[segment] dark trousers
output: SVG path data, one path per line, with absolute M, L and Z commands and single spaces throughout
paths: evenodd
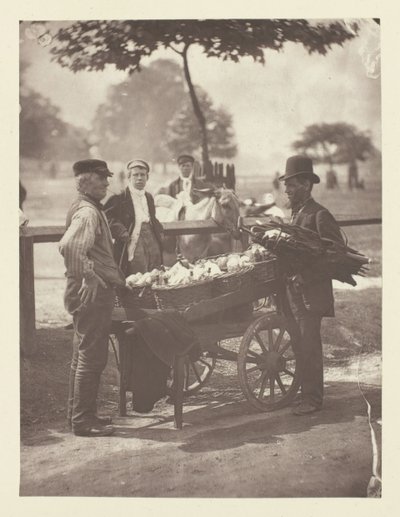
M 107 364 L 108 352 L 108 339 L 111 328 L 111 317 L 114 304 L 115 294 L 113 288 L 105 289 L 99 286 L 98 292 L 95 301 L 87 306 L 73 312 L 74 337 L 73 342 L 73 352 L 70 371 L 68 405 L 67 417 L 71 421 L 73 429 L 77 429 L 93 422 L 96 412 L 96 404 L 101 374 Z M 69 278 L 65 298 L 66 307 L 77 306 L 77 292 L 80 288 L 80 284 Z
M 293 317 L 292 324 L 292 331 L 296 344 L 297 356 L 297 360 L 301 378 L 301 387 L 302 397 L 304 401 L 317 407 L 321 407 L 323 402 L 323 356 L 321 336 L 321 327 L 322 315 L 309 309 L 304 302 L 301 294 L 295 293 L 289 290 L 288 295 L 291 313 Z

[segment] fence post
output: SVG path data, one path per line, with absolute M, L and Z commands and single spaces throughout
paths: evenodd
M 23 355 L 30 356 L 36 352 L 36 337 L 35 314 L 34 270 L 34 241 L 33 236 L 20 236 L 20 285 L 19 289 L 20 299 L 20 349 Z

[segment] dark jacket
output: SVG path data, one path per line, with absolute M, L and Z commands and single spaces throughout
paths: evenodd
M 109 224 L 112 236 L 115 240 L 114 245 L 114 255 L 115 259 L 124 272 L 127 264 L 127 247 L 125 243 L 124 237 L 127 233 L 131 234 L 135 224 L 135 212 L 129 188 L 120 194 L 112 196 L 105 204 L 105 211 Z M 162 257 L 162 247 L 161 234 L 163 227 L 156 217 L 155 210 L 154 199 L 150 193 L 145 192 L 149 210 L 150 223 L 159 246 Z
M 304 298 L 311 311 L 319 313 L 322 316 L 334 316 L 334 299 L 333 295 L 332 282 L 322 270 L 320 271 L 316 265 L 303 270 L 302 274 L 305 284 L 303 291 Z M 340 228 L 338 224 L 331 213 L 324 207 L 311 198 L 306 203 L 302 210 L 295 217 L 292 223 L 317 232 L 322 238 L 326 238 L 343 243 L 343 239 Z
M 172 181 L 168 186 L 161 188 L 158 192 L 158 194 L 166 194 L 172 197 L 176 198 L 179 193 L 183 190 L 183 181 L 179 176 L 177 179 Z M 191 195 L 194 202 L 197 198 L 197 194 L 192 191 L 198 184 L 197 178 L 193 176 L 192 179 L 192 184 L 191 186 L 192 190 Z
M 172 197 L 176 198 L 179 192 L 183 190 L 182 186 L 183 184 L 182 180 L 178 177 L 177 179 L 173 181 L 166 187 L 161 188 L 159 192 L 159 193 L 166 194 Z
M 192 328 L 181 315 L 174 311 L 170 310 L 154 314 L 149 317 L 142 317 L 138 314 L 139 318 L 127 327 L 131 329 L 129 335 L 122 332 L 118 334 L 118 338 L 124 345 L 124 360 L 122 364 L 122 377 L 124 386 L 133 393 L 133 410 L 140 412 L 148 412 L 152 410 L 156 401 L 167 394 L 167 379 L 176 356 L 189 354 L 191 360 L 196 361 L 200 354 L 197 336 Z

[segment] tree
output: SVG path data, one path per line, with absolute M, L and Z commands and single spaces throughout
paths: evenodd
M 208 135 L 208 143 L 211 155 L 221 158 L 231 158 L 235 156 L 237 152 L 237 147 L 234 141 L 234 132 L 232 126 L 232 115 L 223 107 L 215 108 L 211 99 L 207 93 L 202 89 L 198 87 L 198 97 L 201 108 L 207 122 L 206 127 Z M 201 149 L 202 137 L 199 126 L 194 116 L 192 108 L 188 100 L 168 124 L 167 137 L 167 145 L 174 155 L 178 155 L 184 153 L 195 153 Z
M 50 141 L 57 136 L 65 134 L 65 127 L 59 116 L 59 109 L 53 105 L 49 100 L 33 90 L 25 90 L 21 92 L 20 99 L 21 112 L 20 113 L 20 152 L 21 156 L 40 159 L 44 159 L 48 158 L 48 149 Z
M 87 147 L 85 143 L 86 131 L 67 123 L 62 119 L 59 107 L 55 106 L 50 100 L 25 85 L 25 73 L 29 65 L 21 60 L 20 71 L 20 130 L 19 134 L 20 150 L 20 156 L 42 160 L 63 159 L 70 159 L 72 155 L 76 159 L 87 156 Z
M 199 46 L 207 57 L 215 57 L 224 61 L 238 62 L 242 57 L 251 57 L 256 62 L 265 64 L 265 49 L 280 51 L 286 42 L 300 43 L 311 53 L 316 52 L 324 55 L 335 44 L 341 45 L 356 35 L 358 28 L 355 23 L 351 28 L 337 21 L 329 23 L 319 23 L 302 20 L 271 19 L 265 20 L 232 20 L 156 20 L 90 21 L 76 22 L 57 33 L 52 51 L 54 58 L 61 66 L 68 67 L 75 72 L 82 70 L 102 70 L 108 65 L 115 65 L 117 69 L 132 73 L 141 69 L 142 60 L 161 48 L 172 50 L 180 56 L 183 62 L 183 69 L 194 112 L 200 126 L 203 163 L 209 162 L 207 122 L 203 112 L 193 83 L 189 66 L 189 52 L 192 46 Z
M 355 185 L 358 185 L 357 166 L 357 161 L 364 161 L 369 158 L 378 156 L 379 152 L 374 145 L 369 131 L 361 131 L 353 125 L 342 122 L 330 124 L 326 123 L 310 125 L 304 129 L 300 139 L 296 141 L 292 144 L 292 148 L 299 153 L 307 155 L 316 163 L 328 163 L 331 168 L 333 164 L 349 164 L 349 185 L 353 183 L 350 174 L 355 175 L 354 180 Z
M 184 84 L 181 68 L 175 62 L 168 60 L 158 60 L 143 69 L 141 73 L 130 77 L 122 83 L 110 87 L 106 101 L 98 107 L 93 123 L 93 132 L 101 151 L 111 159 L 126 161 L 134 156 L 138 156 L 150 161 L 164 164 L 170 160 L 170 153 L 166 141 L 166 132 L 167 124 L 181 107 L 184 94 Z

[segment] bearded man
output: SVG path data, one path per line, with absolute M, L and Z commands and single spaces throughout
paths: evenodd
M 73 343 L 73 353 L 70 372 L 68 408 L 68 421 L 75 435 L 95 437 L 111 435 L 115 430 L 111 425 L 111 417 L 97 417 L 96 403 L 101 374 L 106 366 L 108 355 L 108 339 L 111 327 L 111 320 L 115 297 L 115 287 L 125 286 L 125 278 L 113 258 L 113 244 L 110 230 L 100 202 L 106 195 L 109 184 L 108 179 L 112 175 L 105 161 L 94 159 L 87 159 L 75 163 L 73 167 L 78 195 L 67 214 L 66 231 L 59 244 L 59 249 L 64 258 L 66 269 L 67 284 L 64 299 L 66 309 L 73 317 L 74 334 Z
M 287 292 L 290 309 L 294 319 L 294 325 L 298 347 L 298 362 L 301 374 L 301 394 L 298 406 L 294 408 L 293 414 L 304 415 L 312 413 L 321 409 L 323 402 L 323 357 L 321 335 L 321 322 L 323 317 L 334 317 L 334 301 L 332 285 L 332 280 L 322 272 L 311 266 L 288 279 Z M 320 238 L 326 238 L 343 243 L 340 227 L 331 213 L 324 207 L 315 201 L 311 194 L 313 185 L 320 182 L 320 178 L 314 173 L 312 161 L 307 157 L 297 155 L 291 157 L 287 160 L 285 174 L 278 179 L 283 182 L 292 212 L 291 223 L 311 230 L 319 234 Z

